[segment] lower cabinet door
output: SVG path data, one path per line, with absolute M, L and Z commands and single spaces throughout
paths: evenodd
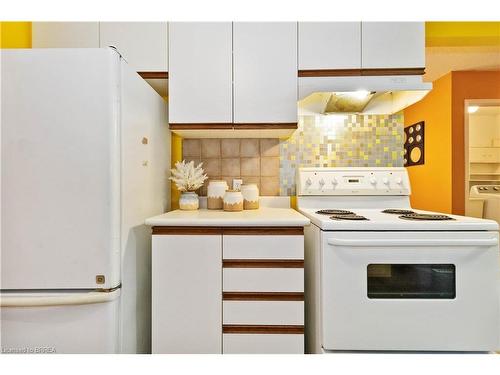
M 223 353 L 226 354 L 304 354 L 304 334 L 223 334 Z
M 188 235 L 153 235 L 152 248 L 152 353 L 176 353 L 180 354 L 193 353 L 203 354 L 210 353 L 221 353 L 222 345 L 222 274 L 221 270 L 222 256 L 222 240 L 221 235 L 186 234 Z

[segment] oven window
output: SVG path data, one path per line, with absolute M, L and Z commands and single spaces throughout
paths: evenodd
M 451 264 L 369 264 L 367 267 L 367 289 L 368 298 L 373 299 L 454 299 L 456 295 L 455 278 L 455 265 Z

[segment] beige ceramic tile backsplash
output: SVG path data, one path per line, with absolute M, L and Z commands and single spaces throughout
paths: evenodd
M 278 139 L 183 139 L 183 158 L 187 161 L 194 160 L 196 164 L 203 161 L 203 167 L 210 179 L 223 179 L 227 181 L 229 186 L 232 187 L 232 180 L 236 178 L 242 178 L 244 183 L 255 183 L 259 187 L 261 195 L 273 196 L 280 195 L 280 148 Z M 207 181 L 204 187 L 200 189 L 199 194 L 206 195 L 206 189 Z

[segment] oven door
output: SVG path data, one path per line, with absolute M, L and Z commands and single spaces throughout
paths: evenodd
M 487 351 L 499 349 L 499 330 L 500 320 L 499 297 L 499 260 L 497 232 L 324 232 L 322 242 L 321 306 L 322 320 L 322 341 L 324 350 L 398 350 L 439 351 Z

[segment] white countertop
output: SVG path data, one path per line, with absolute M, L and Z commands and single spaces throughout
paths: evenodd
M 191 211 L 176 210 L 157 216 L 147 219 L 145 223 L 151 226 L 207 226 L 230 227 L 254 227 L 305 226 L 310 224 L 310 220 L 298 212 L 290 208 L 261 207 L 255 210 L 246 210 L 238 212 L 228 212 L 220 210 L 214 210 L 202 209 Z

